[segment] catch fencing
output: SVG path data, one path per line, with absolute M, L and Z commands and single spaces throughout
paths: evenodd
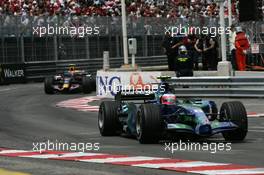
M 67 61 L 90 60 L 95 60 L 102 59 L 103 51 L 110 51 L 110 58 L 123 58 L 122 27 L 120 17 L 83 17 L 61 16 L 37 16 L 39 17 L 1 15 L 0 18 L 0 63 L 34 63 Z M 181 27 L 189 28 L 194 27 L 219 27 L 218 18 L 209 18 L 197 16 L 186 19 L 179 18 L 175 19 L 144 17 L 137 18 L 129 16 L 127 20 L 128 38 L 133 37 L 137 38 L 138 52 L 136 56 L 142 58 L 156 56 L 163 56 L 163 65 L 167 64 L 163 49 L 161 46 L 165 31 L 174 27 L 180 28 Z M 252 44 L 255 43 L 257 47 L 257 52 L 249 55 L 250 63 L 256 65 L 264 66 L 263 52 L 264 54 L 264 22 L 249 22 L 241 24 L 248 34 Z M 83 36 L 79 30 L 77 33 L 63 32 L 52 32 L 48 33 L 48 31 L 40 37 L 40 33 L 41 29 L 55 28 L 64 27 L 70 28 L 74 26 L 76 28 L 85 27 L 90 29 Z M 99 32 L 96 32 L 98 28 Z
M 82 60 L 102 58 L 103 51 L 109 51 L 112 58 L 122 57 L 123 55 L 122 31 L 121 18 L 119 17 L 76 17 L 66 16 L 62 17 L 57 16 L 49 17 L 7 16 L 1 15 L 0 20 L 0 63 L 38 62 L 53 61 L 78 60 Z M 133 37 L 137 38 L 138 52 L 136 56 L 140 57 L 159 56 L 164 55 L 164 51 L 161 45 L 165 31 L 172 27 L 176 28 L 192 26 L 198 27 L 207 26 L 216 26 L 216 19 L 210 18 L 205 18 L 178 19 L 156 18 L 143 18 L 128 17 L 127 21 L 128 37 Z M 63 32 L 62 28 L 67 26 L 69 30 L 72 27 L 79 28 L 83 27 L 88 28 L 90 33 L 82 35 L 82 31 L 77 31 L 77 33 L 66 31 Z M 44 32 L 44 27 L 47 33 L 40 35 L 41 31 Z M 59 30 L 56 32 L 56 28 Z
M 47 36 L 42 38 L 36 37 L 16 37 L 0 38 L 0 62 L 3 63 L 35 62 L 56 61 L 84 60 L 102 58 L 103 54 L 103 51 L 109 51 L 111 58 L 122 57 L 123 53 L 122 46 L 122 40 L 121 36 L 94 36 L 83 38 L 74 38 L 61 36 L 59 37 L 51 37 Z M 163 36 L 154 35 L 152 36 L 136 36 L 137 40 L 138 49 L 137 57 L 141 57 L 154 56 L 164 55 L 164 52 L 161 46 L 161 43 L 163 39 Z

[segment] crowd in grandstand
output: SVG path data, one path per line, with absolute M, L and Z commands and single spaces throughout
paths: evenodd
M 94 16 L 121 16 L 121 0 L 0 0 L 0 15 L 6 14 L 7 15 L 13 15 L 17 16 L 21 15 L 38 16 L 61 15 L 66 15 L 73 14 L 77 15 Z M 129 16 L 142 17 L 155 17 L 178 18 L 186 18 L 191 17 L 196 14 L 207 17 L 215 17 L 219 14 L 219 9 L 216 3 L 213 2 L 213 0 L 126 0 L 127 12 Z M 234 16 L 237 12 L 236 11 L 237 2 L 238 1 L 234 0 L 232 6 Z M 227 13 L 227 7 L 226 10 Z
M 78 23 L 82 23 L 87 26 L 91 26 L 95 25 L 100 27 L 100 34 L 119 33 L 121 28 L 121 0 L 0 0 L 0 33 L 2 33 L 6 36 L 12 36 L 20 33 L 24 33 L 24 35 L 32 33 L 30 30 L 35 26 L 47 26 L 47 24 L 54 25 L 67 26 L 71 25 L 75 26 L 75 17 L 79 17 Z M 151 34 L 159 34 L 164 31 L 164 26 L 171 26 L 179 23 L 188 24 L 194 26 L 200 25 L 207 26 L 213 26 L 217 25 L 217 19 L 219 11 L 218 5 L 212 0 L 126 0 L 126 4 L 127 16 L 129 17 L 127 22 L 129 34 L 135 35 L 138 33 L 150 35 Z M 236 0 L 233 0 L 233 13 L 235 18 L 236 12 Z M 97 18 L 99 17 L 111 17 L 109 18 Z M 79 18 L 86 18 L 84 20 Z

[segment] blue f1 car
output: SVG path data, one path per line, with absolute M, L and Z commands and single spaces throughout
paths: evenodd
M 158 90 L 157 92 L 150 94 L 130 94 L 119 92 L 116 96 L 114 101 L 103 101 L 100 105 L 98 116 L 98 126 L 102 136 L 109 136 L 120 135 L 123 133 L 136 137 L 140 143 L 154 143 L 159 141 L 164 135 L 173 135 L 175 136 L 183 134 L 191 135 L 197 137 L 209 137 L 221 132 L 226 141 L 242 141 L 246 137 L 248 129 L 247 113 L 243 104 L 238 101 L 226 102 L 222 104 L 219 113 L 215 101 L 190 99 L 178 100 L 173 93 L 169 84 L 163 80 L 159 87 L 165 86 L 165 91 Z
M 62 73 L 57 74 L 51 77 L 46 77 L 44 81 L 44 90 L 46 94 L 53 94 L 57 92 L 67 92 L 65 93 L 72 92 L 77 92 L 81 91 L 85 93 L 90 93 L 96 89 L 96 85 L 95 80 L 92 75 L 87 72 L 83 70 L 76 70 L 76 69 L 75 65 L 71 64 L 68 71 L 66 71 Z

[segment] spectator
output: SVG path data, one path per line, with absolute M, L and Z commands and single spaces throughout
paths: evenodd
M 175 35 L 177 36 L 173 36 L 172 44 L 173 44 L 171 48 L 173 53 L 175 54 L 175 58 L 179 52 L 178 50 L 180 46 L 184 44 L 183 41 L 185 37 L 183 35 L 179 34 Z
M 237 70 L 236 59 L 236 49 L 235 44 L 236 32 L 235 27 L 233 24 L 231 27 L 231 34 L 229 35 L 229 39 L 230 47 L 231 55 L 230 59 L 232 66 L 233 70 Z
M 216 43 L 209 35 L 207 36 L 202 34 L 198 40 L 196 41 L 195 48 L 197 52 L 201 54 L 202 60 L 203 70 L 216 70 L 217 68 L 217 63 L 218 63 L 216 55 Z
M 219 62 L 218 57 L 218 50 L 219 44 L 218 46 L 218 41 L 217 37 L 212 37 L 209 33 L 208 37 L 209 37 L 210 46 L 207 49 L 207 53 L 208 51 L 210 56 L 209 61 L 209 70 L 217 70 L 218 60 Z
M 24 8 L 26 8 L 29 16 L 33 16 L 37 14 L 54 14 L 58 12 L 63 15 L 67 15 L 71 14 L 93 16 L 91 15 L 100 16 L 110 16 L 114 15 L 121 16 L 121 4 L 120 0 L 56 0 L 45 0 L 41 1 L 31 0 L 0 0 L 0 13 L 10 14 L 17 15 L 21 15 Z M 153 17 L 183 18 L 187 18 L 198 12 L 203 16 L 211 16 L 209 17 L 217 16 L 218 12 L 218 8 L 216 4 L 209 0 L 205 1 L 195 0 L 191 0 L 191 2 L 188 0 L 169 0 L 166 4 L 164 0 L 146 0 L 148 1 L 140 0 L 126 0 L 128 14 L 132 14 L 138 17 L 140 16 Z M 236 1 L 234 0 L 233 3 L 233 11 L 236 16 Z
M 236 61 L 237 67 L 239 71 L 245 71 L 246 69 L 246 59 L 247 49 L 251 48 L 250 47 L 249 41 L 246 35 L 243 31 L 241 27 L 237 27 L 236 30 L 235 44 L 236 50 Z
M 193 61 L 194 65 L 194 70 L 198 70 L 199 68 L 199 62 L 198 57 L 200 56 L 196 53 L 198 52 L 196 51 L 194 46 L 197 40 L 197 38 L 195 34 L 191 34 L 189 35 L 188 36 L 188 41 L 186 46 L 189 53 L 189 55 Z
M 193 76 L 193 61 L 189 55 L 188 54 L 186 47 L 183 45 L 179 47 L 179 52 L 177 58 L 176 56 L 175 64 L 175 68 L 176 76 L 179 77 Z
M 163 41 L 162 46 L 164 49 L 166 56 L 167 54 L 168 63 L 168 67 L 169 71 L 174 71 L 174 64 L 175 54 L 173 53 L 172 44 L 173 39 L 171 35 L 171 31 L 167 31 L 165 35 L 165 37 Z

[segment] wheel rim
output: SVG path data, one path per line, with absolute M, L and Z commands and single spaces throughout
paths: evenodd
M 141 118 L 140 113 L 137 118 L 136 124 L 136 128 L 137 136 L 139 137 L 141 134 Z
M 99 125 L 99 128 L 103 128 L 104 122 L 104 114 L 102 109 L 100 109 L 98 121 Z

